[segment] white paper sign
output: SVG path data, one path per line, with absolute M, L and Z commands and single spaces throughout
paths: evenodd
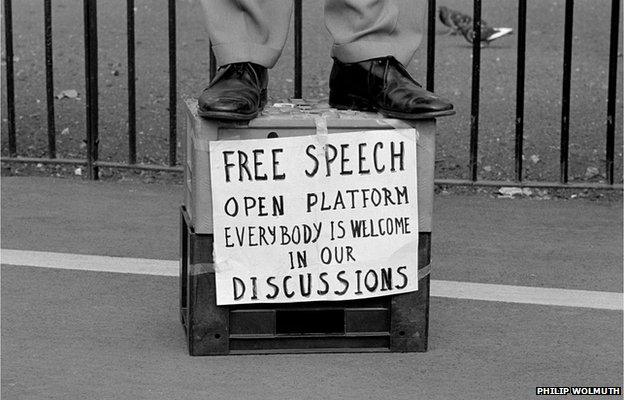
M 416 160 L 416 131 L 412 129 L 398 129 L 241 141 L 214 141 L 210 143 L 214 230 L 214 251 L 217 300 L 218 305 L 346 300 L 398 294 L 418 290 L 418 234 Z

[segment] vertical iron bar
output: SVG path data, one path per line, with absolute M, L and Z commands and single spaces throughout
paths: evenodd
M 295 61 L 294 70 L 294 98 L 302 98 L 302 0 L 294 0 L 294 50 L 294 57 Z
M 527 7 L 526 0 L 519 0 L 518 23 L 517 65 L 516 101 L 515 139 L 515 175 L 516 181 L 521 182 L 523 179 L 523 135 L 524 113 L 525 68 L 526 38 L 526 19 Z
M 470 149 L 470 172 L 472 181 L 477 181 L 478 163 L 478 133 L 479 111 L 480 72 L 480 57 L 481 25 L 481 0 L 474 0 L 473 21 L 473 47 L 472 80 L 471 113 L 471 126 Z
M 427 32 L 427 61 L 426 90 L 433 92 L 434 90 L 435 57 L 435 35 L 436 13 L 436 0 L 429 0 L 428 3 Z
M 216 74 L 217 68 L 217 63 L 215 55 L 213 50 L 212 49 L 212 45 L 210 44 L 209 58 L 210 68 L 210 80 L 212 80 Z
M 169 142 L 169 166 L 176 166 L 177 135 L 177 100 L 176 77 L 177 73 L 176 68 L 176 11 L 175 0 L 169 0 L 168 4 L 169 28 L 169 75 L 170 81 L 169 90 L 169 119 L 170 123 Z
M 54 100 L 53 71 L 53 58 L 52 35 L 52 21 L 51 0 L 44 0 L 44 27 L 45 49 L 46 79 L 47 123 L 48 121 L 48 154 L 49 158 L 56 158 L 56 144 L 55 123 Z
M 610 38 L 609 68 L 608 85 L 607 122 L 606 145 L 606 176 L 609 184 L 614 184 L 614 146 L 615 124 L 616 106 L 617 64 L 618 38 L 619 32 L 620 0 L 612 0 Z
M 560 183 L 568 183 L 568 164 L 569 142 L 569 125 L 570 103 L 571 73 L 572 44 L 573 22 L 573 16 L 574 0 L 566 0 L 565 6 L 564 43 L 563 66 L 562 110 L 561 121 L 560 159 Z
M 12 158 L 16 155 L 16 143 L 15 120 L 15 105 L 14 82 L 14 64 L 13 41 L 12 18 L 12 4 L 11 0 L 4 0 L 5 42 L 6 71 L 7 113 L 8 126 L 7 126 L 9 153 Z
M 85 72 L 86 106 L 87 156 L 87 167 L 88 179 L 95 180 L 99 179 L 98 168 L 95 163 L 98 159 L 98 145 L 99 141 L 98 134 L 98 57 L 97 24 L 97 0 L 84 0 L 84 25 L 85 47 Z
M 137 151 L 136 144 L 136 84 L 135 61 L 135 41 L 134 0 L 127 0 L 127 53 L 128 63 L 127 67 L 128 83 L 128 164 L 136 164 L 136 155 Z

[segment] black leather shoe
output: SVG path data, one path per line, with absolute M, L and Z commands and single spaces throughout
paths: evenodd
M 453 105 L 447 100 L 438 97 L 434 94 L 426 90 L 409 75 L 404 66 L 393 57 L 383 57 L 355 63 L 344 63 L 334 60 L 329 83 L 330 91 L 329 102 L 330 106 L 340 109 L 353 109 L 363 111 L 376 111 L 388 117 L 403 119 L 423 119 L 454 114 Z
M 268 73 L 266 68 L 250 62 L 228 64 L 221 67 L 216 75 L 207 88 L 203 91 L 198 100 L 198 115 L 207 118 L 226 120 L 247 121 L 257 117 L 264 107 L 267 101 L 267 95 Z

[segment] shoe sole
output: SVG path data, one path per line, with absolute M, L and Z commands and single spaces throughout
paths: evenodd
M 377 112 L 385 116 L 393 118 L 411 120 L 429 119 L 438 117 L 454 115 L 456 113 L 454 109 L 447 110 L 433 111 L 418 113 L 406 113 L 383 109 L 383 108 L 375 106 L 366 99 L 362 97 L 351 95 L 337 97 L 330 92 L 329 101 L 329 105 L 340 110 L 347 110 L 368 111 Z
M 198 109 L 197 113 L 200 117 L 208 119 L 213 119 L 225 121 L 249 121 L 257 117 L 263 110 L 266 105 L 267 101 L 267 93 L 265 89 L 261 94 L 261 101 L 258 110 L 253 113 L 247 114 L 232 112 L 209 110 L 204 110 Z
M 213 111 L 206 111 L 198 110 L 198 116 L 208 119 L 222 120 L 229 121 L 249 121 L 257 117 L 261 111 L 261 110 L 251 114 L 244 114 L 231 112 Z

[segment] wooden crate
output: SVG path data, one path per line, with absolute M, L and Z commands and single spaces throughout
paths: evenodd
M 187 129 L 183 144 L 185 179 L 184 204 L 181 208 L 180 239 L 180 309 L 190 355 L 199 355 L 286 352 L 409 351 L 426 351 L 428 334 L 429 280 L 435 139 L 435 120 L 403 121 L 386 119 L 376 114 L 333 110 L 323 107 L 281 108 L 271 108 L 248 124 L 224 123 L 198 118 L 196 101 L 186 101 Z M 214 140 L 251 139 L 308 135 L 316 133 L 315 117 L 321 114 L 326 117 L 328 133 L 413 127 L 420 133 L 417 143 L 419 235 L 419 290 L 411 293 L 361 300 L 280 304 L 217 306 L 212 258 L 213 240 L 209 147 L 209 142 Z

